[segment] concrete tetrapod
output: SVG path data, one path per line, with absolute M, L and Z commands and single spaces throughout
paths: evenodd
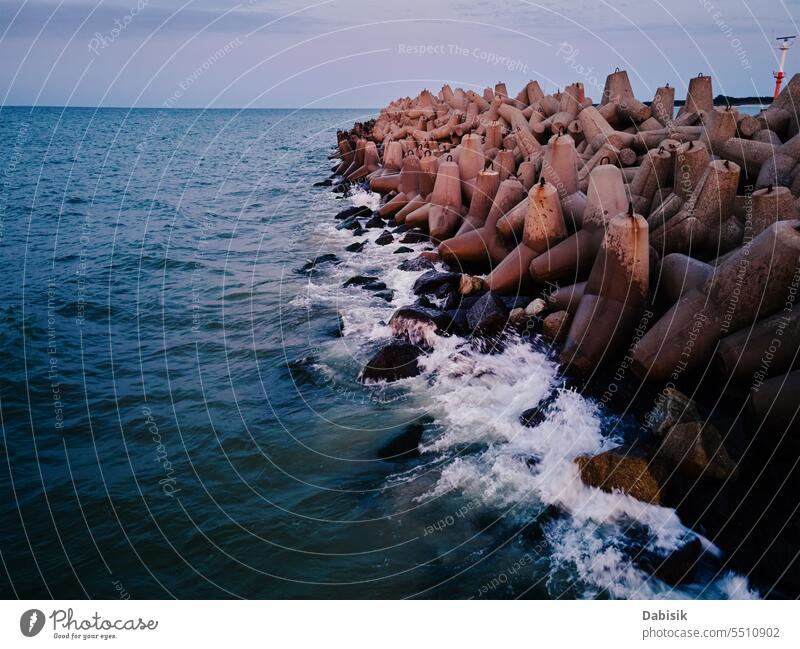
M 684 293 L 681 297 L 638 342 L 633 351 L 633 370 L 640 378 L 650 380 L 677 380 L 682 372 L 700 367 L 708 362 L 717 342 L 722 336 L 737 330 L 773 313 L 784 305 L 789 290 L 797 280 L 800 245 L 800 221 L 781 221 L 764 230 L 760 235 L 725 258 L 703 284 Z
M 640 215 L 636 215 L 631 204 L 628 212 L 616 215 L 609 222 L 602 243 L 571 324 L 560 358 L 562 364 L 573 368 L 583 374 L 587 374 L 599 364 L 606 355 L 614 354 L 627 344 L 646 303 L 649 286 L 649 246 L 647 221 Z
M 528 197 L 528 210 L 524 225 L 523 240 L 492 272 L 486 279 L 489 290 L 498 293 L 515 293 L 524 292 L 532 282 L 529 272 L 529 266 L 534 257 L 546 251 L 553 245 L 563 240 L 567 236 L 557 188 L 543 179 L 530 190 Z

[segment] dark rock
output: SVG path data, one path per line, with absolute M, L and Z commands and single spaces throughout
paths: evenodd
M 671 586 L 676 586 L 693 581 L 697 566 L 703 554 L 703 546 L 699 538 L 693 537 L 692 539 L 667 554 L 658 553 L 647 549 L 640 550 L 634 561 L 637 566 L 644 571 L 657 577 Z
M 347 246 L 346 246 L 345 250 L 356 253 L 362 251 L 366 243 L 364 240 L 360 242 L 355 242 Z
M 520 416 L 519 420 L 522 425 L 530 428 L 534 428 L 546 420 L 552 405 L 556 400 L 558 394 L 555 390 L 547 397 L 539 402 L 535 407 L 525 410 Z
M 357 216 L 352 216 L 343 220 L 336 225 L 336 229 L 348 229 L 353 230 L 361 227 L 360 223 Z
M 457 335 L 467 335 L 469 332 L 469 326 L 465 309 L 453 309 L 445 311 L 450 320 L 450 322 L 447 328 L 448 332 Z
M 347 192 L 350 187 L 349 182 L 345 181 L 333 187 L 332 191 L 336 193 L 341 193 L 343 194 Z
M 423 257 L 412 258 L 407 259 L 400 264 L 398 268 L 404 271 L 418 271 L 428 269 L 432 269 L 435 267 L 433 262 Z
M 524 309 L 531 301 L 531 298 L 526 296 L 520 296 L 498 296 L 503 302 L 508 310 L 510 311 L 516 308 L 520 308 Z
M 404 224 L 400 224 L 395 227 L 393 227 L 392 232 L 396 234 L 400 233 L 404 233 L 408 231 L 409 228 Z
M 509 311 L 502 299 L 493 293 L 487 292 L 478 299 L 467 311 L 467 320 L 471 331 L 478 333 L 485 334 L 492 333 L 502 328 L 505 324 L 509 315 Z
M 381 281 L 373 280 L 362 285 L 362 288 L 366 290 L 377 291 L 387 290 L 387 285 Z
M 338 257 L 334 254 L 328 253 L 319 256 L 303 265 L 297 272 L 310 274 L 316 271 L 319 266 L 326 263 L 338 263 L 339 261 Z
M 393 228 L 398 225 L 397 224 L 394 218 L 394 217 L 390 217 L 387 221 L 386 223 L 386 227 Z
M 362 236 L 366 234 L 367 230 L 362 227 L 359 224 L 358 227 L 353 229 L 352 232 L 353 236 Z
M 332 183 L 333 184 L 331 179 L 325 179 L 327 180 L 320 181 L 313 184 L 314 187 L 319 187 L 332 186 Z
M 420 371 L 417 360 L 422 351 L 418 346 L 404 341 L 392 341 L 378 351 L 368 362 L 362 370 L 359 376 L 359 381 L 366 382 L 383 380 L 389 382 L 418 375 Z
M 406 334 L 413 342 L 417 342 L 418 334 L 425 327 L 439 331 L 446 329 L 452 319 L 445 312 L 432 308 L 416 305 L 408 305 L 400 308 L 393 314 L 389 322 L 395 335 Z
M 653 504 L 661 504 L 663 487 L 665 479 L 659 468 L 651 463 L 646 453 L 634 447 L 618 447 L 594 456 L 580 456 L 574 459 L 580 470 L 581 479 L 586 485 L 597 488 L 609 493 L 619 491 L 645 502 Z
M 655 435 L 662 436 L 676 424 L 699 421 L 701 418 L 694 401 L 675 388 L 667 387 L 660 394 L 653 408 L 645 417 L 645 422 Z
M 383 290 L 375 292 L 374 296 L 382 299 L 387 302 L 391 302 L 394 297 L 394 291 L 390 289 L 386 289 L 388 290 Z
M 393 254 L 399 254 L 415 252 L 412 249 L 405 246 L 400 246 L 395 250 Z
M 350 278 L 343 283 L 343 287 L 356 286 L 363 286 L 372 282 L 378 281 L 380 278 L 372 276 L 357 275 Z
M 400 243 L 407 244 L 420 243 L 429 241 L 429 236 L 420 230 L 415 229 L 413 230 L 409 230 L 400 241 Z
M 364 227 L 368 229 L 380 229 L 384 228 L 386 224 L 385 224 L 384 220 L 380 217 L 378 213 L 376 213 L 365 223 Z
M 353 217 L 364 217 L 370 215 L 371 211 L 368 207 L 364 206 L 353 206 L 341 211 L 335 215 L 334 219 L 340 220 L 347 219 Z
M 431 293 L 437 290 L 440 286 L 445 285 L 452 287 L 457 286 L 460 280 L 460 274 L 456 273 L 442 272 L 432 270 L 422 275 L 416 280 L 413 288 L 413 292 L 418 295 L 424 293 Z
M 382 233 L 374 242 L 378 245 L 387 245 L 393 242 L 394 238 L 392 234 L 385 229 Z
M 423 434 L 425 430 L 425 423 L 421 422 L 414 422 L 405 427 L 404 431 L 392 439 L 379 449 L 378 454 L 381 459 L 390 460 L 409 459 L 419 457 L 419 446 Z
M 706 422 L 691 421 L 674 425 L 664 434 L 662 442 L 657 452 L 655 459 L 679 470 L 688 477 L 694 479 L 705 477 L 721 480 L 731 477 L 736 472 L 736 464 L 725 449 L 720 432 L 711 424 Z

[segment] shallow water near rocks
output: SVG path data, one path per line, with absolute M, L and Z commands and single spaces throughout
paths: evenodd
M 693 537 L 671 510 L 582 486 L 573 459 L 617 445 L 625 435 L 618 416 L 566 386 L 543 341 L 510 335 L 499 353 L 484 354 L 464 339 L 425 333 L 433 351 L 420 359 L 422 374 L 388 385 L 361 385 L 356 376 L 375 350 L 391 336 L 390 317 L 398 307 L 414 302 L 413 283 L 422 272 L 401 272 L 397 264 L 428 247 L 426 243 L 374 245 L 382 229 L 368 229 L 361 237 L 337 228 L 333 215 L 348 206 L 378 204 L 378 196 L 359 190 L 344 198 L 314 184 L 328 176 L 335 131 L 371 114 L 360 110 L 173 111 L 4 108 L 0 114 L 2 238 L 2 468 L 0 472 L 0 545 L 3 549 L 0 590 L 5 597 L 116 598 L 122 587 L 133 598 L 190 597 L 452 598 L 757 597 L 743 577 L 715 570 L 712 546 L 693 583 L 674 588 L 640 570 L 630 558 L 640 551 L 666 553 Z M 393 292 L 390 301 L 346 280 L 357 275 L 378 277 Z M 519 424 L 520 414 L 550 397 L 545 419 L 530 429 Z M 346 246 L 362 240 L 363 252 L 348 252 Z

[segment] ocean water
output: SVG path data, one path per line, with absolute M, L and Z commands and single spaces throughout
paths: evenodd
M 3 108 L 0 112 L 0 272 L 1 401 L 0 490 L 0 594 L 5 597 L 492 598 L 757 597 L 744 577 L 716 569 L 712 544 L 694 582 L 674 588 L 643 571 L 637 554 L 664 555 L 694 537 L 672 510 L 591 489 L 579 481 L 574 457 L 612 447 L 625 436 L 625 416 L 566 386 L 544 341 L 508 337 L 501 352 L 486 354 L 463 339 L 426 334 L 433 347 L 420 376 L 389 385 L 360 385 L 358 369 L 391 334 L 387 321 L 397 307 L 411 302 L 415 274 L 397 269 L 398 262 L 414 254 L 372 244 L 380 230 L 359 237 L 335 228 L 334 214 L 352 204 L 377 204 L 378 197 L 360 189 L 345 198 L 311 184 L 328 176 L 335 131 L 372 114 L 361 110 L 170 111 L 109 109 Z M 394 292 L 391 302 L 343 281 L 357 274 L 378 276 Z M 521 412 L 549 398 L 548 417 L 532 429 L 518 423 Z M 337 256 L 309 273 L 302 266 L 323 253 Z M 367 239 L 364 253 L 349 253 L 345 245 Z

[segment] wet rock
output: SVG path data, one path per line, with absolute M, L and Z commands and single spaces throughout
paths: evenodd
M 390 244 L 394 241 L 394 237 L 388 230 L 384 230 L 382 233 L 375 241 L 376 244 L 381 246 Z
M 325 180 L 317 182 L 312 185 L 315 187 L 321 187 L 332 186 L 333 183 L 331 179 L 325 179 Z
M 460 281 L 461 275 L 457 273 L 443 272 L 432 270 L 422 275 L 416 280 L 412 291 L 417 295 L 425 293 L 431 293 L 437 290 L 441 286 L 445 285 L 449 287 L 457 286 Z
M 352 218 L 364 217 L 371 214 L 371 210 L 366 206 L 354 206 L 345 209 L 336 214 L 334 218 L 338 220 L 342 220 Z
M 638 552 L 634 562 L 642 570 L 657 577 L 671 586 L 676 586 L 693 581 L 697 566 L 703 554 L 703 546 L 699 538 L 694 537 L 671 552 L 665 553 L 659 553 L 645 548 Z
M 470 330 L 476 333 L 485 334 L 494 333 L 503 327 L 508 319 L 509 311 L 502 299 L 493 293 L 488 292 L 483 295 L 471 306 L 467 312 L 467 319 Z
M 618 491 L 648 503 L 661 504 L 664 476 L 657 466 L 651 464 L 646 453 L 638 449 L 630 447 L 618 447 L 594 456 L 580 456 L 574 459 L 580 470 L 581 480 L 587 485 L 611 493 Z
M 525 308 L 530 302 L 530 298 L 526 296 L 498 296 L 502 300 L 506 307 L 508 311 L 518 308 Z
M 388 460 L 399 460 L 416 458 L 420 456 L 419 447 L 425 428 L 425 422 L 414 422 L 405 427 L 403 432 L 394 437 L 378 450 L 378 454 L 381 459 Z
M 373 280 L 362 285 L 362 288 L 366 290 L 377 291 L 387 290 L 387 285 L 381 281 Z
M 420 370 L 417 359 L 423 351 L 416 345 L 402 341 L 392 341 L 380 349 L 367 363 L 359 375 L 359 380 L 363 382 L 382 381 L 390 382 L 419 375 Z
M 379 277 L 361 275 L 357 275 L 350 278 L 343 283 L 343 287 L 358 286 L 363 286 L 372 282 L 378 281 Z
M 346 246 L 345 250 L 356 253 L 361 252 L 366 244 L 365 240 L 360 242 L 355 242 L 347 246 Z
M 361 227 L 357 216 L 352 216 L 343 220 L 336 225 L 336 229 L 348 229 L 353 230 Z
M 391 231 L 396 234 L 399 234 L 404 233 L 408 231 L 408 227 L 404 224 L 400 224 L 395 227 L 393 227 Z
M 656 459 L 675 467 L 688 477 L 694 479 L 703 477 L 723 480 L 733 475 L 736 470 L 736 463 L 729 455 L 722 442 L 722 436 L 712 424 L 694 421 L 675 424 L 667 431 L 657 452 Z
M 417 271 L 434 268 L 434 263 L 421 256 L 415 258 L 407 259 L 400 264 L 398 268 L 404 271 Z
M 543 323 L 542 334 L 545 339 L 555 342 L 563 342 L 566 338 L 569 328 L 572 316 L 566 311 L 559 311 L 548 315 L 544 318 Z
M 352 230 L 353 237 L 354 236 L 362 236 L 366 234 L 368 232 L 364 228 L 359 225 L 358 226 L 358 227 Z
M 669 386 L 661 392 L 653 408 L 645 417 L 645 422 L 656 436 L 662 436 L 675 425 L 680 423 L 700 421 L 700 415 L 694 401 L 681 392 Z
M 338 263 L 339 261 L 338 257 L 334 254 L 328 253 L 319 256 L 303 265 L 298 271 L 300 273 L 312 274 L 317 270 L 320 265 L 328 263 Z
M 458 292 L 462 295 L 469 295 L 482 292 L 487 289 L 485 281 L 482 278 L 476 277 L 466 274 L 462 274 L 460 279 Z
M 522 425 L 531 428 L 535 427 L 542 423 L 546 420 L 552 406 L 555 402 L 558 396 L 558 391 L 553 391 L 550 395 L 540 401 L 535 407 L 525 410 L 520 416 L 519 420 Z
M 420 230 L 414 229 L 415 230 L 410 230 L 404 234 L 404 237 L 400 241 L 400 243 L 407 244 L 420 243 L 429 241 L 429 236 Z
M 450 309 L 445 312 L 450 320 L 448 327 L 448 332 L 455 335 L 464 336 L 469 334 L 469 324 L 467 318 L 465 309 Z
M 370 229 L 380 229 L 384 228 L 386 224 L 385 224 L 384 220 L 380 217 L 378 213 L 375 213 L 364 225 L 365 228 Z
M 405 246 L 401 246 L 394 250 L 393 254 L 401 254 L 414 252 L 413 249 L 409 248 Z
M 375 292 L 374 296 L 382 299 L 387 302 L 391 302 L 394 297 L 394 291 L 390 289 L 386 289 L 388 290 L 383 290 Z
M 386 222 L 386 227 L 391 228 L 395 228 L 393 227 L 397 226 L 396 220 L 392 217 L 390 217 Z
M 418 305 L 403 306 L 393 314 L 389 322 L 393 335 L 398 336 L 405 336 L 413 343 L 429 346 L 433 343 L 432 334 L 444 332 L 450 324 L 451 320 L 447 313 L 437 309 Z

